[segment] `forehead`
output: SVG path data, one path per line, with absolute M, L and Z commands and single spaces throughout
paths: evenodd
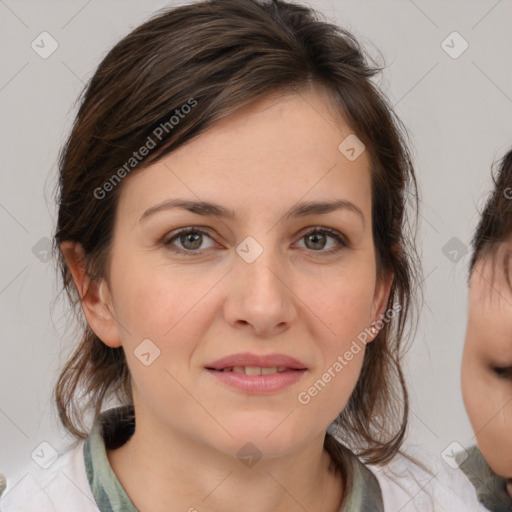
M 154 164 L 130 176 L 123 185 L 120 203 L 127 202 L 137 211 L 174 196 L 188 197 L 195 200 L 202 199 L 218 202 L 234 210 L 246 210 L 255 208 L 264 213 L 265 207 L 289 201 L 342 198 L 339 193 L 359 202 L 362 209 L 371 204 L 371 177 L 369 152 L 365 150 L 352 162 L 340 151 L 339 146 L 353 131 L 338 112 L 334 113 L 334 105 L 326 91 L 317 88 L 297 93 L 266 97 L 246 107 L 216 124 Z M 251 204 L 257 199 L 258 204 Z
M 486 349 L 512 350 L 512 290 L 508 274 L 509 269 L 508 254 L 502 249 L 491 254 L 484 256 L 476 263 L 470 279 L 468 317 L 469 339 L 474 343 L 485 343 Z
M 503 242 L 491 251 L 482 255 L 475 265 L 471 274 L 469 285 L 470 285 L 470 302 L 475 306 L 479 304 L 495 308 L 503 308 L 507 309 L 512 307 L 512 244 Z

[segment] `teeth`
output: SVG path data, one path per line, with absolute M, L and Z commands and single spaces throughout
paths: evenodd
M 228 372 L 232 372 L 241 374 L 252 375 L 269 375 L 286 371 L 289 369 L 283 366 L 279 367 L 262 367 L 248 366 L 246 367 L 226 367 L 221 371 Z

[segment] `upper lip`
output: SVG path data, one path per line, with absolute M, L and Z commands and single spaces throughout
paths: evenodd
M 307 369 L 305 365 L 300 361 L 284 354 L 279 354 L 259 355 L 248 353 L 239 353 L 224 357 L 216 361 L 206 365 L 206 368 L 219 370 L 221 369 L 235 367 L 259 367 L 263 368 L 282 367 L 293 369 Z

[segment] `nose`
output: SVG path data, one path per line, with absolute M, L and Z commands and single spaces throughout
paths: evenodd
M 292 324 L 297 315 L 294 299 L 295 296 L 289 282 L 289 272 L 285 272 L 286 267 L 276 250 L 266 248 L 251 262 L 251 258 L 245 258 L 242 250 L 235 258 L 233 271 L 229 272 L 230 288 L 225 302 L 224 313 L 226 321 L 232 328 L 249 330 L 254 335 L 262 337 L 272 337 L 288 329 Z

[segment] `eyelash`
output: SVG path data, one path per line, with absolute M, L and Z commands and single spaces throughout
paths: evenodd
M 319 233 L 326 234 L 338 241 L 340 245 L 336 248 L 325 251 L 321 250 L 317 251 L 309 250 L 315 257 L 317 252 L 329 255 L 337 252 L 345 248 L 349 247 L 349 244 L 345 238 L 338 232 L 329 228 L 319 227 L 314 227 L 302 235 L 299 240 L 313 233 Z M 172 245 L 172 241 L 173 241 L 181 236 L 191 233 L 197 233 L 204 234 L 211 238 L 213 238 L 205 231 L 191 226 L 179 230 L 173 234 L 174 235 L 163 242 L 164 246 L 168 247 L 171 251 L 189 256 L 194 256 L 206 250 L 186 250 Z
M 504 379 L 512 379 L 512 367 L 493 367 L 493 371 L 499 378 Z

